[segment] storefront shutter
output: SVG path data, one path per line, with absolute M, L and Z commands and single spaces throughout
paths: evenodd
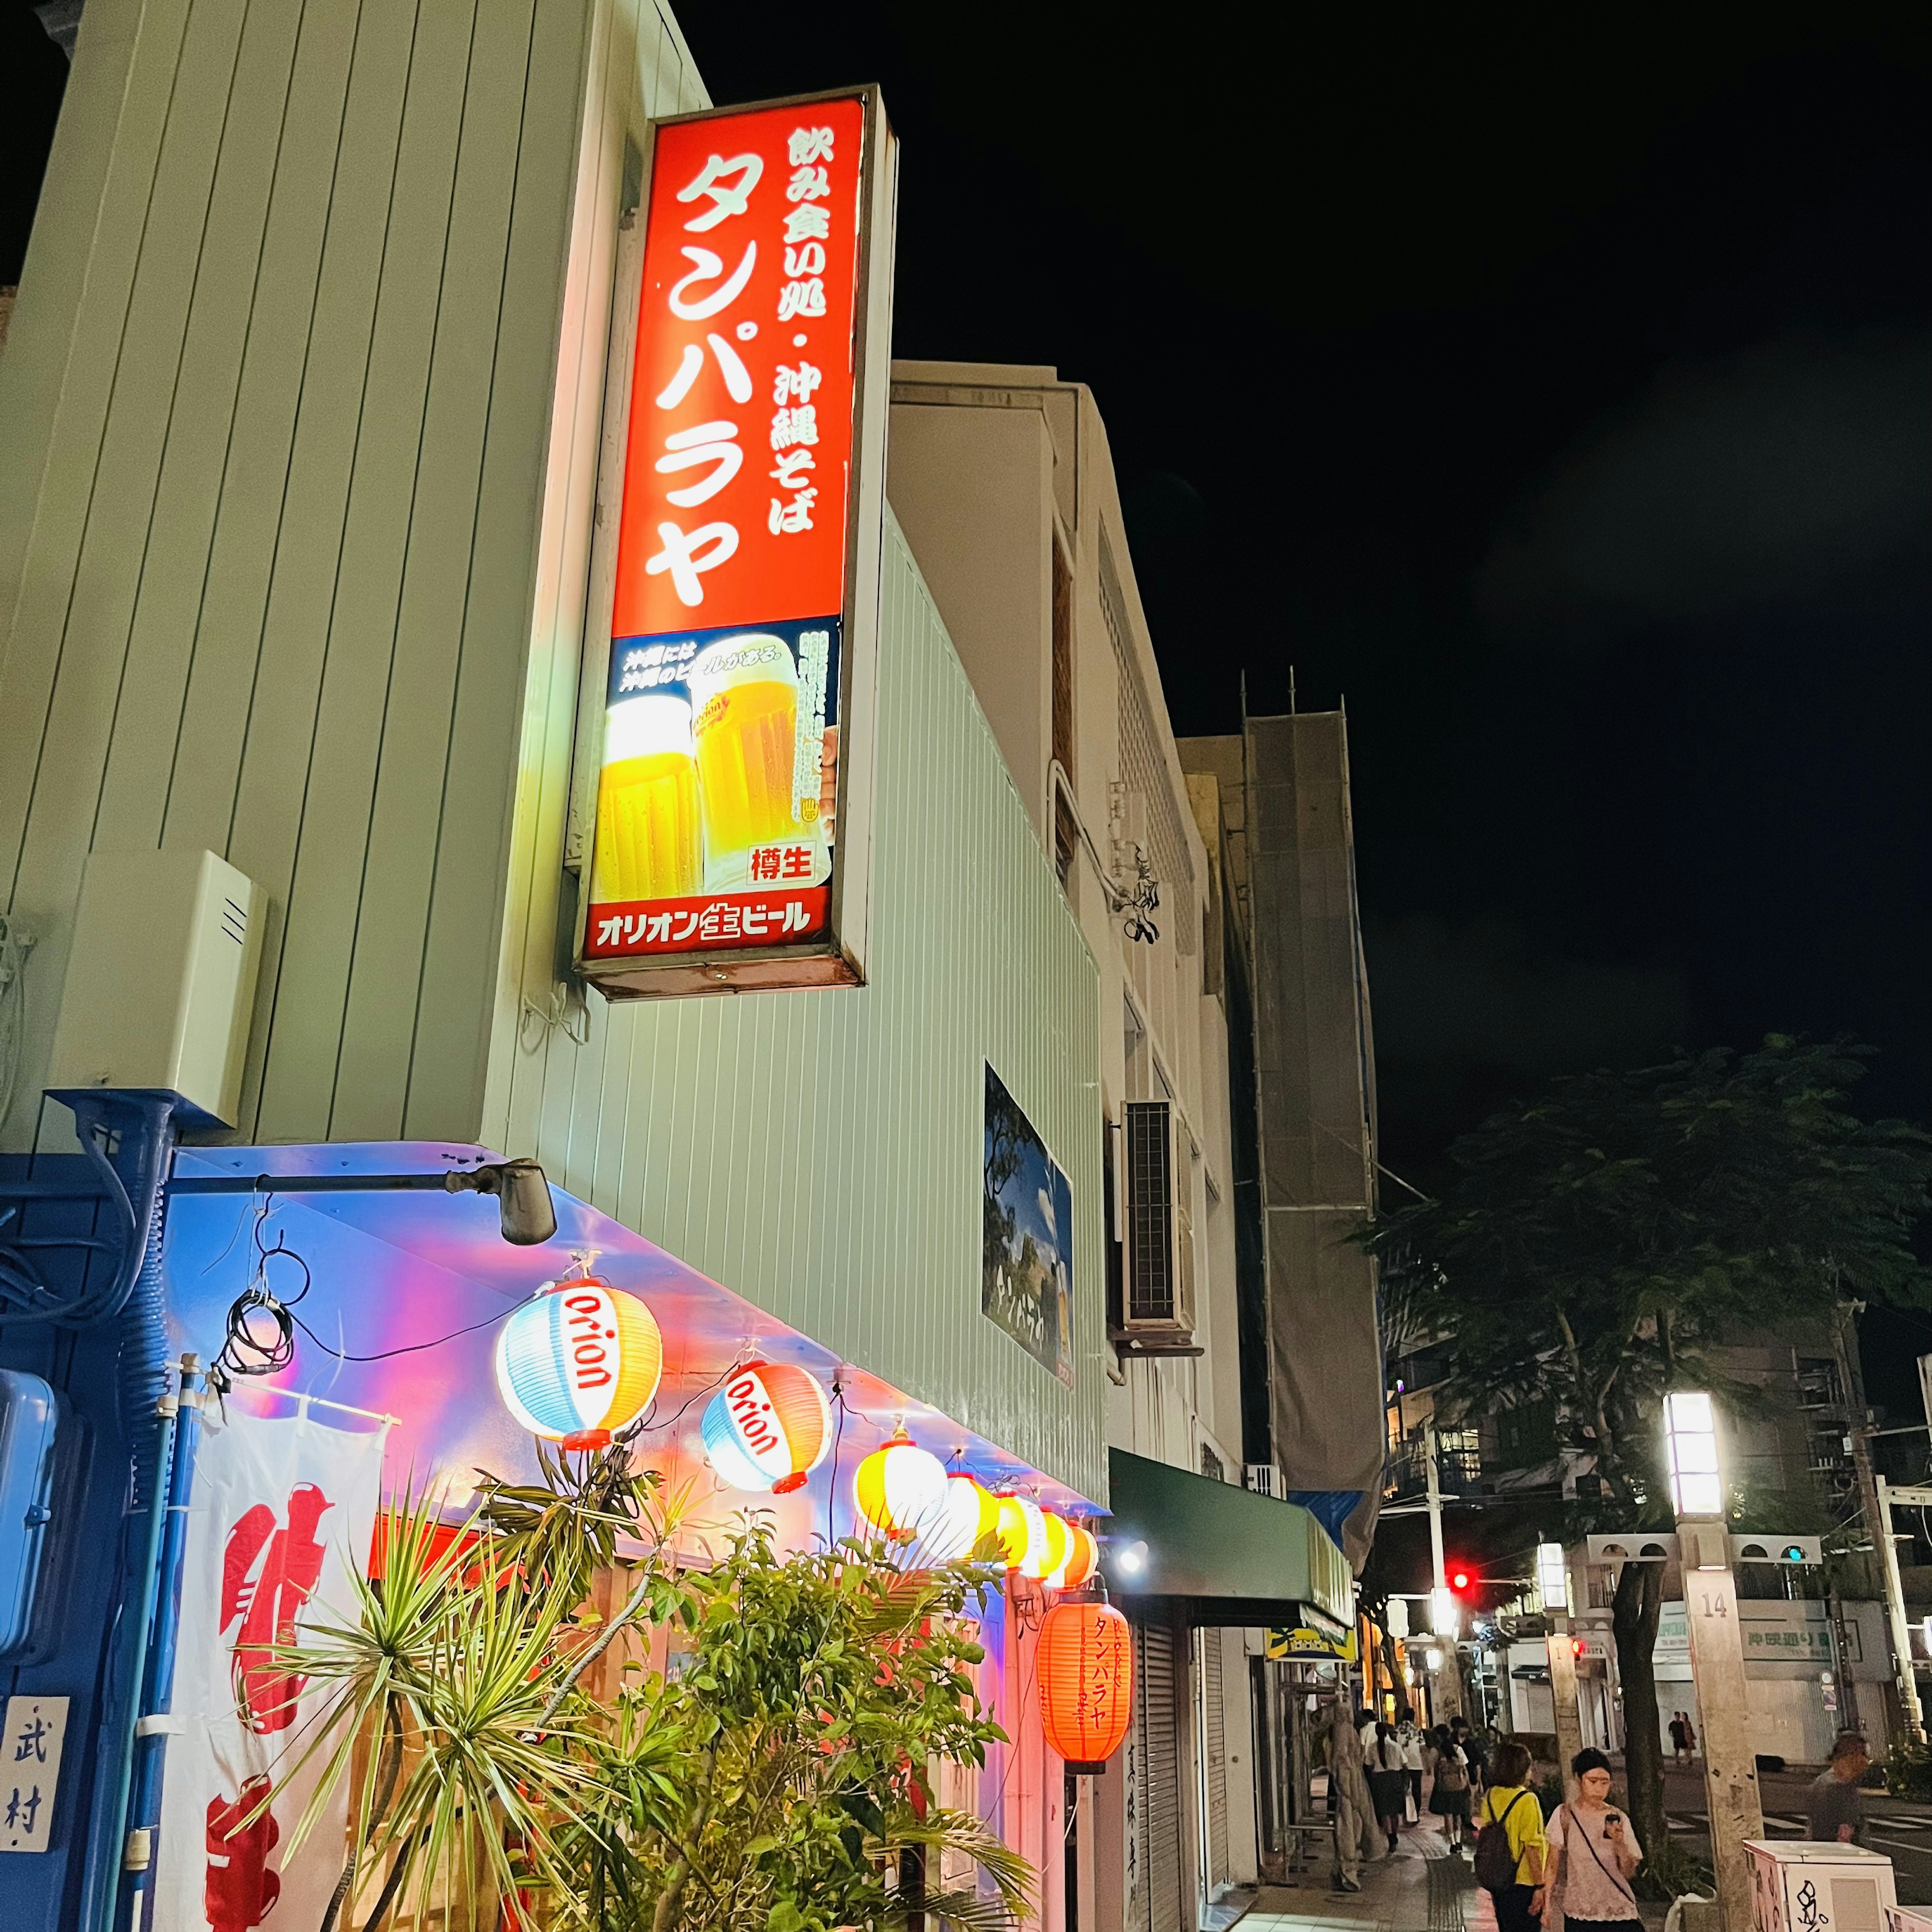
M 1138 1789 L 1136 1794 L 1137 1865 L 1144 1890 L 1141 1906 L 1148 1932 L 1180 1932 L 1182 1924 L 1180 1792 L 1178 1759 L 1178 1733 L 1173 1635 L 1162 1626 L 1137 1628 L 1138 1657 Z
M 1209 1628 L 1202 1631 L 1205 1765 L 1204 1785 L 1207 1814 L 1208 1893 L 1228 1880 L 1228 1872 L 1225 1712 L 1223 1702 L 1222 1630 Z

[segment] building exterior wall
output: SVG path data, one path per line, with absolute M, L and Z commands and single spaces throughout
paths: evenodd
M 1106 1499 L 1100 1146 L 1092 1119 L 1098 978 L 916 566 L 889 521 L 882 604 L 872 980 L 865 988 L 608 1004 L 593 995 L 579 1025 L 543 1020 L 556 987 L 548 946 L 497 1003 L 495 1060 L 508 1070 L 492 1087 L 485 1140 L 542 1160 L 550 1178 L 771 1312 L 1101 1502 Z M 1070 1392 L 980 1312 L 984 1065 L 990 1060 L 1069 1176 L 1074 1204 L 1074 1388 Z M 519 817 L 560 824 L 570 754 L 544 736 Z M 553 861 L 521 878 L 509 918 L 551 932 L 557 890 Z
M 636 0 L 438 0 L 360 8 L 343 0 L 95 0 L 86 14 L 0 380 L 0 899 L 34 932 L 20 1091 L 33 1096 L 50 1047 L 82 868 L 88 850 L 207 847 L 266 886 L 272 903 L 238 1138 L 473 1137 L 482 1106 L 478 1009 L 488 997 L 503 900 L 512 776 L 537 574 L 538 514 L 558 347 L 568 304 L 594 278 L 587 228 L 572 226 L 585 122 L 622 103 L 633 118 L 702 105 L 704 94 L 668 14 Z M 0 1145 L 25 1145 L 35 1132 L 31 1100 L 16 1107 Z

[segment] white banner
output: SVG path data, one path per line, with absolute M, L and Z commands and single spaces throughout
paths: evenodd
M 318 1622 L 352 1621 L 358 1613 L 352 1576 L 366 1568 L 376 1508 L 386 1426 L 353 1434 L 315 1421 L 304 1412 L 284 1420 L 210 1408 L 199 1449 L 184 1558 L 179 1648 L 172 1708 L 182 1729 L 168 1740 L 152 1924 L 176 1932 L 250 1932 L 265 1922 L 295 1928 L 316 1925 L 342 1869 L 346 1789 L 286 1865 L 289 1840 L 320 1774 L 321 1754 L 254 1825 L 236 1830 L 303 1746 L 322 1697 L 262 1660 L 260 1646 L 302 1642 Z

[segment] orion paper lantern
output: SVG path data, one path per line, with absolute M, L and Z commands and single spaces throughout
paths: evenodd
M 1093 1533 L 1078 1523 L 1069 1523 L 1068 1528 L 1072 1548 L 1058 1580 L 1062 1588 L 1070 1590 L 1082 1589 L 1090 1582 L 1098 1571 L 1100 1555 L 1098 1542 Z
M 644 1412 L 657 1390 L 662 1366 L 662 1340 L 657 1324 L 642 1300 L 592 1276 L 550 1284 L 513 1312 L 500 1332 L 494 1355 L 497 1384 L 506 1406 L 530 1432 L 573 1450 L 601 1448 Z
M 719 1478 L 734 1490 L 784 1494 L 802 1486 L 809 1472 L 824 1460 L 832 1440 L 829 1400 L 816 1378 L 796 1365 L 753 1361 L 737 1370 L 706 1406 L 700 1426 L 707 1458 Z
M 938 1459 L 916 1445 L 902 1430 L 860 1463 L 854 1480 L 854 1498 L 859 1515 L 874 1528 L 901 1542 L 935 1530 L 941 1524 L 947 1504 L 947 1473 Z
M 1042 1726 L 1046 1741 L 1072 1773 L 1098 1772 L 1123 1742 L 1132 1719 L 1134 1677 L 1131 1629 L 1124 1616 L 1098 1600 L 1064 1598 L 1048 1610 L 1042 1621 L 1037 1642 L 1036 1666 Z
M 1029 1498 L 1010 1495 L 998 1498 L 999 1514 L 997 1533 L 1006 1567 L 1030 1579 L 1039 1579 L 1045 1574 L 1046 1533 L 1042 1513 Z
M 974 1478 L 962 1471 L 947 1474 L 944 1503 L 939 1525 L 923 1532 L 925 1547 L 936 1562 L 968 1558 L 984 1539 L 997 1534 L 999 1504 Z
M 1042 1511 L 1042 1577 L 1051 1587 L 1063 1588 L 1062 1574 L 1073 1550 L 1072 1527 L 1066 1520 L 1052 1511 Z

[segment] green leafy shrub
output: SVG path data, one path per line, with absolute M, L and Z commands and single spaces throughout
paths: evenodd
M 1884 1788 L 1891 1796 L 1932 1802 L 1932 1745 L 1916 1742 L 1900 1742 L 1891 1745 L 1881 1762 Z

